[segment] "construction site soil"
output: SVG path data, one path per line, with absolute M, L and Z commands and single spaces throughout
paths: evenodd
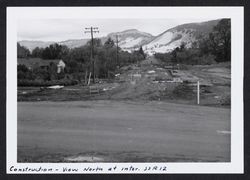
M 197 100 L 197 82 L 200 81 L 200 104 L 204 105 L 219 106 L 230 106 L 231 72 L 229 63 L 222 63 L 210 65 L 199 65 L 193 66 L 189 65 L 175 66 L 167 66 L 154 59 L 154 61 L 145 60 L 139 64 L 134 64 L 120 68 L 115 78 L 107 80 L 108 79 L 99 79 L 96 83 L 89 86 L 81 84 L 63 87 L 59 89 L 32 87 L 18 87 L 18 101 L 65 101 L 98 100 L 123 100 L 144 101 L 153 100 L 191 104 L 196 104 Z

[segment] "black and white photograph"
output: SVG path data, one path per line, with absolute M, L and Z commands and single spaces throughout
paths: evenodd
M 55 14 L 48 8 L 19 8 L 22 13 L 18 13 L 18 8 L 9 8 L 9 14 L 15 14 L 15 31 L 8 31 L 11 39 L 8 47 L 15 48 L 10 56 L 12 65 L 8 64 L 15 73 L 16 77 L 9 89 L 15 88 L 15 94 L 12 94 L 11 100 L 15 101 L 16 119 L 12 131 L 17 135 L 8 148 L 15 147 L 7 158 L 13 156 L 17 163 L 25 166 L 29 164 L 67 164 L 75 166 L 79 164 L 92 167 L 92 171 L 102 173 L 102 167 L 95 166 L 101 163 L 133 164 L 118 168 L 120 173 L 154 172 L 166 173 L 168 167 L 167 163 L 176 164 L 226 164 L 242 162 L 242 139 L 233 145 L 235 138 L 242 138 L 242 127 L 241 110 L 242 92 L 237 93 L 241 85 L 242 49 L 232 49 L 236 46 L 240 48 L 242 30 L 241 23 L 242 9 L 233 7 L 238 17 L 230 16 L 228 9 L 174 8 L 133 8 L 84 8 L 55 8 Z M 45 171 L 39 166 L 26 169 L 12 166 L 7 170 L 16 173 Z M 75 169 L 68 167 L 61 170 L 70 173 Z M 76 15 L 67 16 L 69 10 Z M 76 173 L 85 173 L 80 169 L 76 169 Z M 242 166 L 238 166 L 235 171 L 241 171 Z M 161 165 L 151 167 L 150 163 Z M 146 165 L 136 167 L 136 163 Z M 240 121 L 236 126 L 234 121 Z M 235 54 L 239 58 L 234 60 Z M 28 17 L 33 12 L 34 16 Z M 235 153 L 240 156 L 235 158 Z M 180 169 L 172 172 L 184 170 Z

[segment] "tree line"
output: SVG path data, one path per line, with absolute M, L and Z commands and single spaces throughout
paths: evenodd
M 91 51 L 91 40 L 83 46 L 75 48 L 69 49 L 66 45 L 52 44 L 45 48 L 41 48 L 37 47 L 30 52 L 27 48 L 22 46 L 18 42 L 17 47 L 17 54 L 18 58 L 40 58 L 45 61 L 49 59 L 61 59 L 65 62 L 66 66 L 65 71 L 60 74 L 56 74 L 56 70 L 55 65 L 51 64 L 48 69 L 35 68 L 37 69 L 31 71 L 24 66 L 19 65 L 18 70 L 18 79 L 25 79 L 34 80 L 41 79 L 47 81 L 58 79 L 66 78 L 82 81 L 86 73 L 89 74 L 92 70 L 90 55 Z M 94 39 L 93 43 L 94 49 L 93 53 L 93 57 L 95 64 L 95 73 L 97 78 L 109 78 L 114 75 L 117 69 L 122 66 L 134 63 L 136 63 L 145 59 L 145 54 L 142 49 L 142 46 L 139 50 L 131 52 L 124 51 L 120 48 L 117 49 L 116 45 L 112 39 L 109 37 L 103 45 L 100 39 Z

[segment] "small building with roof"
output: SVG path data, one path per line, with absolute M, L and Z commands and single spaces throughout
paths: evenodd
M 49 69 L 49 67 L 53 64 L 55 64 L 57 67 L 57 73 L 59 73 L 63 72 L 65 67 L 66 67 L 65 63 L 60 59 L 49 59 L 33 58 L 18 58 L 17 61 L 17 65 L 24 65 L 30 70 L 32 70 L 39 67 L 45 69 Z

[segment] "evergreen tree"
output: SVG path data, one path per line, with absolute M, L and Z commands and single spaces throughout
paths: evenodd
M 20 58 L 26 58 L 30 56 L 30 52 L 29 49 L 25 48 L 27 47 L 21 46 L 18 42 L 17 45 L 17 57 Z
M 143 56 L 144 60 L 146 56 L 143 50 L 142 46 L 140 46 L 139 50 L 139 54 L 140 54 Z
M 114 47 L 115 44 L 113 40 L 109 37 L 105 43 L 104 44 L 105 48 L 110 48 Z

